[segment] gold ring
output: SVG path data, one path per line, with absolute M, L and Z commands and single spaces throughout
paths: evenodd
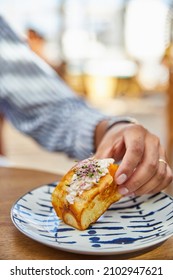
M 161 162 L 167 165 L 167 162 L 163 159 L 159 158 L 159 162 Z

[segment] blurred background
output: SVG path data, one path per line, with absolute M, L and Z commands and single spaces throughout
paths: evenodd
M 31 49 L 47 62 L 77 94 L 81 96 L 97 108 L 105 113 L 115 115 L 129 115 L 137 118 L 147 128 L 160 137 L 161 141 L 166 148 L 170 164 L 172 160 L 173 134 L 173 96 L 173 80 L 172 76 L 173 70 L 173 0 L 24 0 L 0 0 L 0 13 L 9 21 L 12 26 L 28 43 Z M 46 170 L 55 172 L 64 173 L 74 164 L 74 160 L 67 158 L 64 154 L 46 152 L 30 139 L 20 134 L 6 122 L 3 135 L 5 146 L 5 152 L 12 165 Z

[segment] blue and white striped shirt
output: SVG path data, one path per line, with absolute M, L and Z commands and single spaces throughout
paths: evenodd
M 80 98 L 70 89 L 65 84 L 52 69 L 35 54 L 31 51 L 27 45 L 19 38 L 2 17 L 0 17 L 0 112 L 19 130 L 35 139 L 42 146 L 51 151 L 62 151 L 72 157 L 81 159 L 87 157 L 94 152 L 94 134 L 95 128 L 99 121 L 105 118 L 104 114 L 90 107 L 85 101 Z

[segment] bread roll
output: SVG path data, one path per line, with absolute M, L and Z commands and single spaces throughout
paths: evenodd
M 118 167 L 118 165 L 113 164 L 114 160 L 109 158 L 107 159 L 99 159 L 89 158 L 78 163 L 64 176 L 53 192 L 52 197 L 52 204 L 57 215 L 67 224 L 71 226 L 80 230 L 84 230 L 88 228 L 90 224 L 94 223 L 107 209 L 112 203 L 120 199 L 121 195 L 117 191 L 117 187 L 113 179 L 116 171 Z

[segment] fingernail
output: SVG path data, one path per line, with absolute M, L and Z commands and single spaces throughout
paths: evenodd
M 126 174 L 122 174 L 116 179 L 116 183 L 119 185 L 123 184 L 127 179 L 127 175 Z
M 118 187 L 118 191 L 121 195 L 125 195 L 129 193 L 129 190 L 125 187 L 120 187 L 119 189 Z

